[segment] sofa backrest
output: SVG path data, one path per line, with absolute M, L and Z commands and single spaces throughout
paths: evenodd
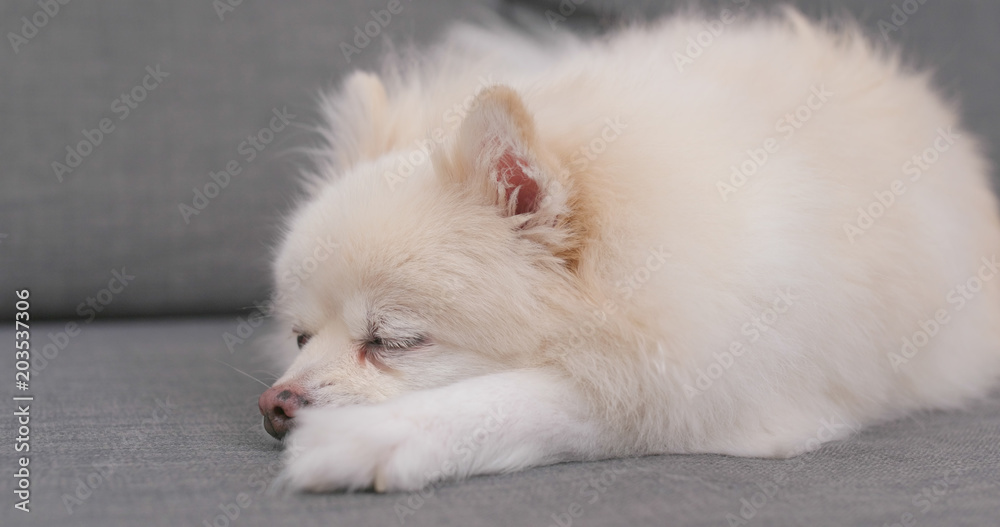
M 69 3 L 4 2 L 0 7 L 7 46 L 0 53 L 0 153 L 0 315 L 14 313 L 13 291 L 30 287 L 35 317 L 184 315 L 231 312 L 251 308 L 268 298 L 268 262 L 281 219 L 297 197 L 296 169 L 305 159 L 293 150 L 313 143 L 308 127 L 315 124 L 314 100 L 320 89 L 332 87 L 349 69 L 375 67 L 384 38 L 430 42 L 450 20 L 467 16 L 496 2 L 449 0 L 428 3 L 382 0 L 358 2 L 286 1 L 279 3 L 160 0 Z M 834 2 L 797 2 L 810 17 L 850 12 L 876 36 L 905 47 L 907 57 L 936 68 L 940 87 L 962 101 L 966 125 L 985 139 L 995 160 L 1000 142 L 1000 3 L 969 0 L 845 0 Z M 566 16 L 566 23 L 616 19 L 616 13 L 649 18 L 674 7 L 673 3 L 592 0 Z M 777 2 L 758 0 L 719 0 L 703 6 L 768 8 Z M 560 14 L 571 1 L 534 3 L 536 14 Z

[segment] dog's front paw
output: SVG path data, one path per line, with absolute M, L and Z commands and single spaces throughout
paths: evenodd
M 277 487 L 292 490 L 314 491 L 351 490 L 373 488 L 378 492 L 417 490 L 441 478 L 441 465 L 445 462 L 447 437 L 436 437 L 433 431 L 421 426 L 412 418 L 395 411 L 390 406 L 378 405 L 322 409 L 303 412 L 295 419 L 299 422 L 289 436 L 285 457 L 286 467 L 276 482 Z

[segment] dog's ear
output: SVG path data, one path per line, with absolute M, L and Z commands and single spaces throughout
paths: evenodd
M 339 93 L 333 97 L 324 97 L 321 106 L 333 135 L 329 138 L 331 145 L 336 144 L 338 148 L 332 153 L 337 161 L 337 167 L 343 171 L 360 162 L 374 159 L 390 148 L 389 142 L 392 136 L 388 111 L 388 99 L 384 85 L 378 76 L 364 71 L 355 71 L 346 78 Z
M 507 216 L 523 216 L 526 226 L 555 223 L 559 215 L 564 213 L 565 193 L 551 173 L 551 163 L 545 163 L 544 154 L 537 143 L 533 119 L 519 96 L 513 89 L 505 86 L 495 86 L 484 90 L 477 96 L 468 114 L 460 126 L 452 158 L 451 176 L 486 201 L 498 207 L 501 213 Z

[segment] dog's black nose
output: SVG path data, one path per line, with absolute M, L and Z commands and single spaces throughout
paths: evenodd
M 303 388 L 293 384 L 284 384 L 271 387 L 259 397 L 259 407 L 264 419 L 264 428 L 273 437 L 280 439 L 291 429 L 295 413 L 302 407 L 309 405 L 309 400 L 305 397 Z

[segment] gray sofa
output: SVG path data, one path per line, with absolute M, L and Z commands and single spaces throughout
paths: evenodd
M 722 456 L 666 456 L 561 465 L 437 486 L 414 494 L 271 495 L 264 489 L 279 468 L 280 446 L 262 430 L 255 399 L 278 372 L 254 353 L 264 332 L 257 315 L 268 294 L 268 255 L 282 218 L 298 195 L 295 173 L 304 159 L 295 149 L 310 145 L 315 95 L 355 67 L 374 68 L 387 36 L 397 42 L 430 42 L 451 20 L 478 16 L 483 10 L 516 17 L 524 11 L 564 13 L 566 25 L 599 32 L 625 19 L 651 17 L 676 8 L 675 2 L 460 2 L 408 2 L 362 47 L 354 37 L 388 2 L 249 1 L 47 2 L 3 2 L 4 49 L 0 51 L 0 161 L 0 315 L 0 342 L 14 343 L 15 291 L 29 289 L 33 358 L 29 391 L 16 389 L 13 352 L 0 361 L 0 389 L 10 397 L 30 394 L 30 513 L 16 510 L 19 424 L 12 415 L 23 402 L 9 400 L 0 427 L 6 442 L 0 486 L 0 526 L 400 525 L 577 525 L 872 525 L 1000 525 L 1000 393 L 963 412 L 930 412 L 859 431 L 814 453 L 790 460 L 741 459 Z M 811 17 L 851 14 L 875 36 L 902 47 L 908 60 L 934 68 L 940 89 L 961 101 L 966 124 L 984 140 L 995 163 L 1000 164 L 1000 4 L 984 0 L 804 0 L 796 3 Z M 768 9 L 774 2 L 751 0 L 751 9 Z M 731 1 L 699 2 L 709 10 Z M 341 43 L 353 44 L 358 52 L 345 55 Z

